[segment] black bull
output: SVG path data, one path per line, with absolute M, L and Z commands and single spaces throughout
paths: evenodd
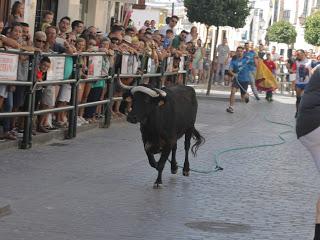
M 171 173 L 176 175 L 178 168 L 176 160 L 177 141 L 185 134 L 185 140 L 184 144 L 185 150 L 185 160 L 183 170 L 183 175 L 188 177 L 190 171 L 188 155 L 191 143 L 191 138 L 195 138 L 195 144 L 190 148 L 195 157 L 198 147 L 203 144 L 205 140 L 195 128 L 195 124 L 198 106 L 195 92 L 193 88 L 181 85 L 169 87 L 164 90 L 156 89 L 146 85 L 142 86 L 130 87 L 123 84 L 119 81 L 120 84 L 123 88 L 130 89 L 130 97 L 132 101 L 132 109 L 127 116 L 127 120 L 131 123 L 136 123 L 140 122 L 140 128 L 145 151 L 151 166 L 158 170 L 158 176 L 154 184 L 156 188 L 160 187 L 162 183 L 162 172 L 171 151 L 172 152 L 171 165 Z M 154 154 L 161 154 L 159 161 L 155 161 Z

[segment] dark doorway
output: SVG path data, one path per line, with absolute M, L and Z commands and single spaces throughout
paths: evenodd
M 3 21 L 5 25 L 7 21 L 10 14 L 10 0 L 1 0 L 0 3 L 0 20 L 4 20 Z
M 52 25 L 56 25 L 57 19 L 58 1 L 59 0 L 37 0 L 36 14 L 35 25 L 35 30 L 37 31 L 41 30 L 41 26 L 42 16 L 45 11 L 52 11 L 54 14 L 54 19 Z

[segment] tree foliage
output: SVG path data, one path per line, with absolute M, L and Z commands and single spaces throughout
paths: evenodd
M 320 46 L 320 11 L 318 11 L 306 18 L 305 27 L 305 32 L 304 37 L 306 42 L 313 45 L 318 46 Z
M 223 26 L 228 26 L 238 28 L 244 27 L 246 18 L 250 13 L 249 0 L 184 0 L 184 4 L 186 8 L 188 17 L 190 22 L 198 22 L 204 24 L 208 26 L 214 26 L 218 27 Z
M 294 26 L 290 23 L 286 21 L 279 21 L 270 26 L 267 30 L 267 37 L 268 41 L 270 41 L 280 43 L 292 44 L 295 43 L 297 35 L 297 33 Z

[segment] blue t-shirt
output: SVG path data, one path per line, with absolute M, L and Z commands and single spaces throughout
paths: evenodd
M 250 82 L 250 67 L 248 63 L 247 64 L 247 59 L 243 57 L 244 58 L 236 58 L 230 61 L 230 70 L 234 73 L 238 74 L 238 78 L 237 76 L 239 82 Z
M 255 51 L 251 50 L 249 51 L 247 51 L 243 53 L 243 58 L 246 58 L 247 61 L 249 66 L 249 71 L 256 71 L 256 67 L 255 62 L 254 60 L 256 56 L 257 56 Z
M 172 39 L 170 39 L 166 37 L 165 36 L 163 43 L 163 48 L 166 49 L 170 47 L 172 41 L 170 40 Z

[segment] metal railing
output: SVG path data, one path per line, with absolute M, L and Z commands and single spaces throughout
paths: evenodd
M 0 53 L 13 54 L 28 56 L 28 77 L 27 81 L 7 80 L 0 80 L 0 85 L 27 86 L 25 102 L 25 111 L 19 112 L 0 112 L 0 118 L 24 117 L 24 128 L 22 140 L 19 140 L 19 148 L 27 149 L 32 147 L 33 118 L 40 115 L 59 112 L 68 112 L 68 127 L 66 137 L 68 139 L 75 138 L 77 134 L 77 117 L 80 108 L 103 105 L 103 116 L 104 114 L 103 123 L 99 126 L 104 127 L 109 127 L 111 122 L 111 107 L 114 101 L 118 101 L 122 100 L 122 97 L 113 97 L 114 89 L 113 89 L 115 74 L 117 71 L 116 78 L 126 78 L 131 77 L 137 79 L 134 84 L 139 85 L 146 78 L 157 78 L 157 87 L 161 87 L 161 78 L 172 75 L 177 75 L 182 74 L 183 78 L 183 82 L 185 85 L 185 75 L 186 71 L 166 72 L 167 68 L 167 58 L 160 62 L 157 72 L 148 72 L 148 69 L 144 66 L 147 60 L 146 56 L 142 57 L 140 69 L 139 70 L 140 74 L 133 73 L 121 73 L 121 67 L 115 65 L 111 66 L 111 70 L 108 75 L 89 77 L 85 79 L 81 78 L 82 65 L 81 64 L 80 59 L 84 57 L 97 56 L 106 56 L 106 54 L 101 52 L 74 54 L 65 54 L 47 53 L 33 52 L 35 53 L 1 50 Z M 56 79 L 39 82 L 37 81 L 36 70 L 41 58 L 45 56 L 52 58 L 55 57 L 73 57 L 73 72 L 74 78 L 70 79 Z M 63 85 L 66 84 L 71 84 L 71 98 L 68 106 L 36 110 L 35 105 L 35 90 L 39 87 L 43 87 L 59 85 Z M 78 97 L 79 85 L 81 83 L 93 83 L 101 80 L 105 81 L 107 90 L 105 99 L 94 102 L 80 103 L 77 102 Z

